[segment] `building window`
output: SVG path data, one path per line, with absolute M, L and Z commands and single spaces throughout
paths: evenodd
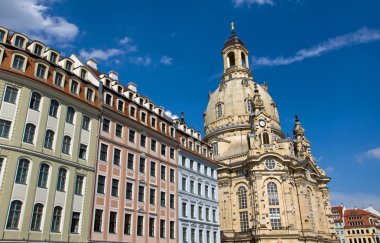
M 89 101 L 93 101 L 94 95 L 94 91 L 91 89 L 87 88 L 86 97 L 87 100 Z
M 194 185 L 194 181 L 191 180 L 190 183 L 190 191 L 191 193 L 195 193 L 195 191 L 194 188 L 195 190 Z
M 138 195 L 138 201 L 140 202 L 144 202 L 145 187 L 143 186 L 139 186 Z
M 105 178 L 106 180 L 105 176 L 101 175 L 98 175 L 97 186 L 97 193 L 104 194 L 105 190 Z
M 130 235 L 131 233 L 131 214 L 125 214 L 124 223 L 124 234 L 126 235 Z
M 62 149 L 62 153 L 69 155 L 70 153 L 71 142 L 71 138 L 68 136 L 64 136 L 63 141 Z
M 4 120 L 0 119 L 0 137 L 7 138 L 9 138 L 9 133 L 11 125 L 11 122 L 9 121 Z
M 51 130 L 47 130 L 45 134 L 44 147 L 44 148 L 48 149 L 52 149 L 54 140 L 54 135 L 55 135 L 54 131 Z
M 150 172 L 150 176 L 155 177 L 156 175 L 156 162 L 151 161 Z
M 58 174 L 57 187 L 57 191 L 61 191 L 64 192 L 65 190 L 65 185 L 67 173 L 67 170 L 63 168 L 60 168 Z
M 39 64 L 37 65 L 36 76 L 38 78 L 45 79 L 46 69 L 47 69 L 45 65 Z
M 60 87 L 61 87 L 65 86 L 63 84 L 63 75 L 60 73 L 57 72 L 55 73 L 54 84 Z
M 161 180 L 166 180 L 166 167 L 163 165 L 161 165 Z
M 155 205 L 156 203 L 156 190 L 152 188 L 150 190 L 150 204 Z
M 175 174 L 174 169 L 170 168 L 170 183 L 174 183 L 175 181 Z
M 145 148 L 146 146 L 146 136 L 142 134 L 141 133 L 140 142 L 140 146 Z
M 66 122 L 72 124 L 73 124 L 75 113 L 75 109 L 73 107 L 69 106 L 67 110 L 66 118 Z
M 5 32 L 6 31 L 0 30 L 0 42 L 4 42 Z
M 82 79 L 86 79 L 87 75 L 87 71 L 83 69 L 81 69 L 80 76 Z
M 151 120 L 151 127 L 156 128 L 156 118 L 152 117 Z
M 263 144 L 269 144 L 270 143 L 269 140 L 269 134 L 265 132 L 262 134 Z
M 109 225 L 109 233 L 116 233 L 117 217 L 117 212 L 112 212 L 111 210 L 110 214 Z
M 62 207 L 58 206 L 56 206 L 53 211 L 53 216 L 51 230 L 53 232 L 60 232 L 60 228 L 62 213 Z
M 94 227 L 94 231 L 97 232 L 102 232 L 102 222 L 103 214 L 103 210 L 97 209 L 95 209 Z
M 162 207 L 166 207 L 166 192 L 161 192 L 160 202 L 160 206 Z
M 76 234 L 80 233 L 79 232 L 79 227 L 80 217 L 80 213 L 78 212 L 73 212 L 72 215 L 71 225 L 71 229 L 70 232 Z
M 53 99 L 52 99 L 50 103 L 49 112 L 49 116 L 57 118 L 58 111 L 59 107 L 59 102 L 57 100 Z
M 166 145 L 162 144 L 161 145 L 161 154 L 162 156 L 166 156 Z
M 216 200 L 214 199 L 216 199 L 215 194 L 215 188 L 212 188 L 212 199 Z
M 273 182 L 269 182 L 267 185 L 268 198 L 269 204 L 270 205 L 279 205 L 279 200 L 278 196 L 277 185 Z
M 182 204 L 182 217 L 187 217 L 187 204 L 188 203 L 184 202 Z
M 238 197 L 239 209 L 243 209 L 247 208 L 247 190 L 242 186 L 241 185 L 238 189 L 238 193 L 237 191 Z
M 127 167 L 128 169 L 133 170 L 134 160 L 134 154 L 132 154 L 128 153 L 127 160 Z
M 119 111 L 123 112 L 124 110 L 124 102 L 120 100 L 118 100 L 118 106 L 117 104 L 118 109 L 117 107 L 118 111 Z
M 116 148 L 114 148 L 113 164 L 116 165 L 120 165 L 121 150 Z
M 129 132 L 129 142 L 134 143 L 135 143 L 135 131 L 130 129 Z
M 115 179 L 112 179 L 112 185 L 111 192 L 111 196 L 118 197 L 118 190 L 119 180 Z
M 166 221 L 162 219 L 160 221 L 160 238 L 165 238 L 166 236 L 166 226 L 165 228 Z
M 175 150 L 172 148 L 170 148 L 170 157 L 171 159 L 175 159 Z
M 216 210 L 212 210 L 213 218 L 213 222 L 216 223 L 217 222 L 216 215 Z
M 18 164 L 16 176 L 15 183 L 22 184 L 26 184 L 27 180 L 28 172 L 29 168 L 29 164 L 30 162 L 26 159 L 20 159 Z
M 17 55 L 15 55 L 13 61 L 12 68 L 17 70 L 20 71 L 24 71 L 25 63 L 26 65 L 26 60 L 23 56 Z
M 141 173 L 145 173 L 145 158 L 144 157 L 140 157 L 139 166 L 139 172 Z
M 186 157 L 182 156 L 182 166 L 185 167 L 186 165 Z M 191 168 L 191 167 L 190 166 L 190 168 Z
M 29 108 L 34 110 L 39 111 L 41 99 L 41 95 L 40 94 L 36 92 L 32 92 L 31 98 L 29 106 Z
M 30 229 L 33 231 L 40 231 L 41 229 L 41 225 L 43 212 L 43 208 L 44 208 L 43 204 L 39 203 L 38 203 L 34 205 Z
M 35 132 L 36 126 L 34 124 L 28 123 L 27 122 L 25 129 L 23 140 L 23 142 L 33 144 Z
M 143 234 L 144 224 L 143 226 L 144 217 L 142 216 L 137 216 L 137 236 L 142 236 Z
M 202 196 L 200 195 L 202 195 L 201 184 L 202 183 L 198 183 L 198 189 L 197 187 L 198 191 L 198 195 Z
M 24 38 L 20 36 L 16 36 L 15 38 L 14 45 L 19 48 L 24 48 L 25 39 Z
M 75 195 L 78 195 L 82 196 L 83 194 L 83 188 L 84 180 L 84 176 L 80 175 L 76 175 L 75 186 L 75 192 L 74 190 Z
M 58 57 L 58 55 L 54 53 L 51 53 L 50 56 L 50 62 L 55 63 L 56 63 L 56 61 Z
M 146 113 L 145 112 L 141 112 L 141 121 L 142 123 L 146 123 Z
M 182 190 L 185 191 L 186 191 L 187 187 L 186 189 L 187 185 L 187 179 L 186 178 L 182 178 Z
M 199 229 L 199 243 L 203 243 L 203 230 Z
M 78 94 L 78 90 L 79 84 L 77 81 L 72 80 L 71 83 L 70 92 L 76 94 Z
M 126 199 L 132 200 L 133 190 L 133 184 L 131 182 L 127 182 L 126 185 Z
M 112 104 L 112 95 L 108 94 L 106 94 L 105 97 L 105 104 L 109 106 L 113 105 Z
M 156 145 L 157 144 L 156 140 L 152 139 L 151 140 L 151 150 L 155 152 L 157 148 Z
M 122 137 L 122 125 L 118 124 L 116 124 L 115 133 L 116 136 L 120 138 Z
M 240 214 L 240 224 L 241 232 L 247 232 L 249 228 L 248 216 L 248 212 L 246 211 L 238 213 Z
M 4 97 L 4 102 L 15 104 L 17 99 L 18 89 L 8 86 L 7 85 Z
M 83 144 L 80 144 L 79 149 L 79 158 L 85 160 L 87 159 L 87 145 Z
M 101 144 L 100 153 L 100 160 L 105 161 L 107 161 L 108 155 L 108 145 L 104 144 Z
M 170 226 L 169 224 L 170 228 L 169 227 L 170 231 L 169 234 L 170 232 L 170 239 L 174 239 L 175 237 L 175 222 L 174 221 L 170 221 Z
M 170 194 L 170 208 L 173 209 L 175 208 L 175 199 L 173 194 Z
M 7 223 L 6 229 L 18 229 L 19 220 L 20 220 L 22 206 L 22 202 L 17 200 L 13 201 L 12 202 L 9 211 Z
M 155 235 L 155 218 L 149 218 L 149 237 L 154 237 Z
M 218 144 L 219 143 L 215 142 L 213 143 L 212 144 L 212 154 L 214 155 L 218 155 L 219 154 L 218 149 Z
M 269 211 L 270 215 L 270 219 L 272 230 L 279 230 L 281 226 L 280 213 L 280 209 L 278 208 L 270 208 Z
M 217 104 L 217 115 L 216 113 L 217 118 L 218 118 L 222 117 L 223 113 L 222 107 L 223 109 L 222 104 Z
M 192 204 L 190 205 L 191 209 L 191 218 L 194 219 L 195 219 L 195 205 Z
M 195 237 L 195 229 L 191 229 L 191 241 L 192 243 L 196 242 Z
M 66 70 L 71 72 L 72 68 L 72 63 L 70 61 L 66 61 L 65 66 L 65 68 Z
M 43 162 L 40 166 L 40 168 L 38 178 L 37 186 L 41 188 L 46 188 L 47 186 L 49 171 L 50 166 L 44 163 Z
M 265 167 L 269 170 L 274 170 L 276 166 L 276 163 L 274 159 L 267 159 L 265 162 Z
M 105 132 L 109 133 L 110 127 L 110 120 L 109 120 L 105 118 L 103 118 L 102 127 L 102 131 Z

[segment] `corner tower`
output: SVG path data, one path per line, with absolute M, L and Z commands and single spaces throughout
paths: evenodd
M 294 138 L 286 137 L 281 129 L 279 117 L 276 104 L 269 94 L 267 85 L 257 83 L 250 69 L 248 58 L 249 53 L 241 39 L 236 34 L 232 23 L 231 35 L 224 44 L 222 51 L 224 69 L 221 81 L 215 91 L 209 94 L 209 101 L 204 116 L 205 141 L 211 144 L 214 158 L 219 163 L 218 176 L 220 218 L 222 242 L 263 242 L 267 243 L 280 242 L 294 243 L 299 242 L 337 242 L 331 212 L 329 190 L 326 184 L 331 180 L 318 165 L 311 152 L 310 143 L 306 138 L 305 132 L 297 116 L 295 121 Z

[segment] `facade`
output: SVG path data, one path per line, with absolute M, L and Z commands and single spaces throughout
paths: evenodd
M 260 85 L 255 80 L 249 68 L 248 51 L 245 47 L 243 41 L 236 36 L 234 28 L 232 28 L 232 34 L 224 44 L 222 52 L 224 68 L 221 82 L 216 90 L 209 94 L 209 101 L 204 116 L 205 141 L 212 145 L 214 159 L 219 162 L 218 177 L 221 236 L 221 242 L 337 242 L 331 210 L 329 190 L 326 184 L 331 180 L 318 165 L 310 150 L 310 144 L 297 116 L 293 132 L 294 138 L 285 137 L 281 128 L 276 104 L 268 92 L 268 87 L 265 83 Z
M 346 241 L 346 239 L 344 227 L 344 213 L 346 209 L 344 206 L 345 205 L 342 205 L 338 206 L 332 207 L 332 212 L 334 220 L 336 234 L 340 242 L 341 243 L 345 243 Z
M 193 128 L 189 128 L 182 117 L 181 120 L 176 120 L 175 123 L 177 128 L 177 138 L 180 143 L 178 158 L 178 220 L 179 242 L 220 243 L 219 216 L 217 175 L 216 170 L 218 167 L 217 163 L 211 159 L 211 149 L 209 145 L 201 141 L 201 136 L 199 132 L 194 132 Z
M 43 43 L 29 40 L 27 36 L 0 28 L 0 166 L 0 241 L 23 241 L 86 242 L 89 236 L 89 228 L 86 223 L 90 217 L 94 180 L 97 143 L 99 105 L 97 87 L 89 70 L 75 62 L 75 56 L 68 58 L 61 57 L 57 51 L 47 48 Z
M 346 209 L 344 212 L 344 225 L 346 240 L 346 242 L 351 243 L 380 243 L 380 217 L 374 213 L 361 209 L 354 208 L 356 209 Z

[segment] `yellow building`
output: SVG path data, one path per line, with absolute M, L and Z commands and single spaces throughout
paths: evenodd
M 225 43 L 222 52 L 224 64 L 224 70 L 221 82 L 216 90 L 209 95 L 209 102 L 204 116 L 205 140 L 212 145 L 214 157 L 222 167 L 218 171 L 220 217 L 222 236 L 222 242 L 337 242 L 331 213 L 330 196 L 327 184 L 330 180 L 316 163 L 310 150 L 310 144 L 297 117 L 294 128 L 294 138 L 285 137 L 281 129 L 277 107 L 268 92 L 268 87 L 264 84 L 260 85 L 255 81 L 249 68 L 248 51 L 241 40 L 236 35 L 233 27 L 232 34 Z

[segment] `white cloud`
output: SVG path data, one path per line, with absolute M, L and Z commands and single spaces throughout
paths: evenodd
M 361 208 L 365 208 L 369 206 L 369 205 L 373 205 L 375 208 L 380 209 L 380 196 L 378 195 L 362 193 L 349 193 L 331 192 L 331 202 L 333 206 L 336 206 L 341 204 L 342 202 L 346 207 L 351 208 L 355 207 Z
M 273 5 L 275 4 L 273 0 L 233 0 L 233 3 L 235 7 L 239 7 L 243 5 L 245 5 L 250 6 L 255 4 L 258 5 Z
M 329 167 L 326 167 L 325 171 L 328 173 L 331 173 L 335 171 L 335 168 L 331 166 L 327 166 Z
M 141 56 L 134 56 L 136 57 L 131 57 L 128 59 L 130 63 L 134 64 L 138 66 L 148 66 L 152 64 L 152 59 L 150 57 L 146 56 L 145 57 Z
M 124 50 L 127 52 L 134 52 L 138 51 L 138 47 L 137 45 L 133 43 L 133 39 L 131 37 L 127 36 L 125 36 L 125 37 L 119 40 L 118 42 L 119 44 L 124 46 Z
M 300 62 L 308 58 L 316 57 L 331 51 L 337 50 L 344 47 L 352 45 L 359 44 L 367 43 L 380 40 L 380 30 L 374 29 L 370 29 L 363 27 L 350 33 L 332 38 L 328 40 L 310 48 L 297 51 L 295 55 L 287 57 L 279 56 L 275 58 L 263 57 L 253 57 L 253 62 L 255 66 L 272 66 L 287 65 L 291 64 L 295 62 Z
M 165 55 L 161 57 L 160 62 L 162 64 L 166 65 L 170 65 L 172 64 L 173 58 L 169 56 Z
M 50 8 L 48 5 L 54 4 L 55 0 L 16 0 L 18 1 L 0 0 L 0 9 L 2 9 L 0 17 L 0 23 L 5 27 L 15 30 L 15 31 L 25 33 L 33 39 L 39 40 L 48 44 L 55 43 L 63 43 L 71 41 L 78 35 L 79 29 L 75 24 L 68 22 L 65 18 L 58 16 L 54 16 L 49 13 Z
M 363 153 L 356 156 L 357 161 L 360 162 L 364 162 L 364 160 L 372 159 L 376 160 L 380 160 L 380 147 L 378 147 L 369 150 Z
M 93 58 L 97 60 L 107 60 L 112 57 L 124 54 L 124 51 L 119 49 L 112 48 L 110 49 L 103 50 L 101 49 L 92 49 L 89 51 L 87 51 L 83 49 L 79 51 L 80 56 L 84 59 Z

